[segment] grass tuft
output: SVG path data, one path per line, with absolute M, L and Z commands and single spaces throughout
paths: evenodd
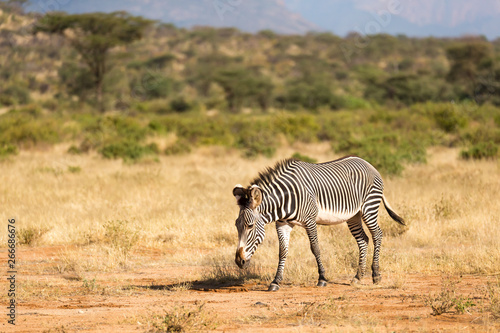
M 169 311 L 166 311 L 162 314 L 154 314 L 149 316 L 145 321 L 150 328 L 147 332 L 157 333 L 166 332 L 176 332 L 199 331 L 212 330 L 217 327 L 217 323 L 212 315 L 208 313 L 204 310 L 205 302 L 193 308 L 184 306 L 176 307 Z
M 456 286 L 460 283 L 460 280 L 455 280 L 449 277 L 443 279 L 441 292 L 438 294 L 434 294 L 428 295 L 425 299 L 426 304 L 431 307 L 433 316 L 437 316 L 449 312 L 453 309 L 459 314 L 468 313 L 470 308 L 477 306 L 473 302 L 471 298 L 458 294 L 456 290 Z
M 32 246 L 36 245 L 40 241 L 44 234 L 51 230 L 43 227 L 39 227 L 29 226 L 30 227 L 20 228 L 17 235 L 18 236 L 18 240 L 20 245 L 25 245 Z

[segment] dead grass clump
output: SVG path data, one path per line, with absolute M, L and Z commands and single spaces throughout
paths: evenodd
M 176 239 L 177 238 L 175 234 L 170 232 L 165 232 L 156 236 L 155 240 L 161 243 L 170 244 L 174 243 Z
M 500 320 L 500 279 L 497 278 L 496 282 L 489 282 L 487 285 L 487 297 L 489 300 L 490 304 L 489 309 L 494 319 L 499 320 Z
M 333 319 L 342 320 L 348 318 L 349 304 L 341 304 L 336 302 L 332 299 L 320 303 L 316 302 L 309 302 L 304 304 L 301 309 L 297 312 L 296 316 L 300 317 L 300 324 L 313 325 L 319 325 L 324 324 L 333 320 Z
M 455 215 L 459 214 L 459 212 L 457 211 L 460 207 L 460 203 L 453 199 L 442 195 L 439 201 L 434 204 L 434 213 L 436 218 L 439 219 L 445 219 L 453 217 Z
M 139 240 L 139 232 L 133 227 L 129 221 L 123 220 L 112 220 L 105 223 L 99 228 L 94 228 L 91 230 L 84 232 L 82 236 L 85 245 L 98 244 L 105 244 L 110 246 L 111 248 L 120 252 L 126 257 L 132 248 Z
M 131 249 L 137 242 L 139 238 L 138 232 L 132 227 L 128 221 L 117 220 L 113 221 L 109 221 L 104 224 L 104 242 L 111 245 L 115 249 L 122 253 L 126 257 Z
M 474 307 L 475 305 L 470 297 L 466 297 L 457 293 L 456 288 L 457 284 L 459 284 L 461 280 L 454 279 L 448 277 L 443 279 L 441 292 L 438 294 L 432 294 L 425 297 L 425 301 L 427 305 L 431 307 L 432 311 L 431 314 L 435 316 L 450 312 L 452 312 L 451 310 L 453 307 L 456 313 L 461 314 L 466 312 L 468 313 L 470 308 Z
M 174 308 L 170 311 L 166 311 L 162 314 L 153 314 L 144 319 L 149 328 L 146 332 L 152 332 L 156 333 L 165 332 L 203 331 L 212 330 L 217 327 L 217 323 L 214 317 L 204 309 L 205 303 L 203 303 L 193 308 L 183 306 Z
M 29 226 L 24 228 L 20 228 L 17 235 L 18 237 L 19 244 L 33 246 L 39 243 L 44 234 L 51 230 L 49 228 L 37 227 L 33 226 Z
M 330 298 L 322 301 L 308 302 L 302 304 L 300 309 L 285 316 L 299 319 L 298 324 L 303 325 L 317 326 L 326 325 L 351 326 L 355 327 L 365 325 L 376 325 L 372 317 L 365 315 L 361 316 L 355 311 L 355 307 L 351 303 L 351 299 L 344 296 L 336 298 Z
M 406 287 L 407 283 L 406 272 L 398 272 L 392 274 L 388 277 L 389 283 L 387 287 L 393 289 L 403 289 Z

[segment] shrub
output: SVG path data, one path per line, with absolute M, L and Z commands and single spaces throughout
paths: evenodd
M 81 148 L 74 145 L 72 145 L 68 148 L 67 153 L 74 155 L 77 155 L 82 153 L 82 152 Z
M 191 104 L 187 102 L 184 98 L 185 97 L 180 97 L 173 99 L 170 103 L 170 107 L 173 111 L 178 112 L 183 112 L 187 111 L 191 109 Z
M 263 155 L 267 157 L 272 157 L 274 154 L 278 145 L 277 139 L 272 124 L 262 121 L 251 120 L 249 121 L 243 121 L 235 123 L 233 128 L 236 138 L 235 146 L 243 151 L 243 156 L 247 158 L 254 158 L 259 155 Z
M 396 140 L 396 137 L 380 135 L 382 136 L 373 136 L 358 140 L 354 139 L 350 139 L 342 141 L 338 144 L 337 151 L 344 152 L 344 153 L 356 155 L 370 162 L 376 169 L 383 173 L 394 175 L 398 175 L 402 172 L 403 168 L 401 161 L 402 160 L 397 154 L 396 149 L 391 146 L 391 140 Z
M 49 231 L 49 229 L 47 228 L 29 226 L 24 228 L 19 229 L 18 234 L 18 238 L 19 244 L 24 245 L 32 246 L 39 242 L 43 235 Z
M 121 158 L 126 161 L 136 161 L 147 155 L 153 155 L 159 152 L 158 146 L 154 143 L 144 146 L 136 142 L 130 141 L 123 141 L 119 142 L 106 145 L 100 150 L 101 154 L 106 158 L 114 159 Z
M 254 132 L 247 135 L 242 133 L 237 139 L 236 144 L 238 148 L 243 150 L 243 156 L 247 158 L 254 158 L 259 155 L 263 155 L 267 157 L 272 157 L 276 151 L 277 145 L 275 136 L 268 132 Z
M 431 307 L 432 311 L 431 315 L 437 316 L 449 312 L 453 308 L 455 309 L 456 313 L 461 314 L 467 312 L 471 307 L 475 306 L 472 299 L 461 295 L 457 294 L 456 289 L 456 285 L 461 281 L 452 280 L 451 277 L 443 280 L 441 292 L 438 294 L 428 295 L 425 299 L 427 305 Z
M 177 118 L 170 118 L 166 129 L 176 132 L 177 136 L 186 140 L 192 144 L 197 145 L 221 145 L 228 146 L 232 144 L 233 140 L 233 136 L 231 133 L 230 124 L 227 119 L 220 117 L 213 118 L 197 117 L 179 117 Z
M 165 154 L 168 155 L 177 155 L 189 153 L 191 152 L 191 148 L 189 144 L 189 143 L 184 140 L 177 140 L 174 144 L 170 146 L 165 149 Z
M 453 105 L 443 105 L 437 109 L 439 110 L 435 110 L 433 115 L 437 125 L 439 128 L 448 133 L 456 132 L 460 128 L 465 127 L 467 123 L 467 119 L 462 115 L 457 112 Z
M 426 145 L 421 141 L 405 141 L 399 145 L 398 151 L 401 158 L 405 161 L 409 163 L 427 163 L 427 154 Z
M 317 133 L 320 128 L 316 121 L 315 117 L 311 115 L 294 115 L 290 116 L 279 116 L 274 119 L 273 123 L 278 132 L 283 133 L 287 138 L 289 142 L 301 141 L 302 142 L 311 142 L 315 141 L 317 137 Z
M 313 158 L 301 154 L 297 152 L 292 155 L 293 160 L 294 159 L 296 159 L 298 160 L 310 163 L 317 163 L 317 160 Z
M 4 146 L 0 145 L 0 159 L 3 159 L 9 156 L 18 154 L 18 147 L 11 144 L 5 144 L 3 145 Z
M 19 85 L 12 84 L 8 86 L 4 89 L 0 91 L 0 104 L 7 106 L 15 105 L 20 104 L 25 104 L 29 103 L 30 99 L 30 93 L 29 89 Z
M 208 313 L 203 308 L 205 303 L 198 305 L 194 308 L 188 308 L 183 306 L 179 308 L 175 307 L 169 311 L 166 311 L 162 314 L 155 314 L 145 320 L 153 329 L 147 331 L 149 332 L 172 332 L 207 331 L 214 330 L 217 326 L 214 316 Z
M 91 149 L 101 148 L 101 153 L 106 145 L 125 147 L 127 145 L 130 149 L 134 146 L 140 146 L 139 142 L 143 141 L 146 137 L 149 128 L 142 125 L 137 118 L 130 117 L 116 116 L 98 117 L 87 115 L 83 115 L 76 119 L 81 123 L 83 128 L 81 132 L 85 133 L 84 138 L 80 146 L 80 150 L 85 152 Z M 106 148 L 106 157 L 115 158 L 120 156 L 113 157 L 108 150 L 111 148 Z M 117 149 L 117 147 L 112 148 Z
M 79 166 L 68 166 L 68 172 L 73 173 L 80 173 L 81 171 L 81 167 Z
M 496 281 L 488 282 L 487 287 L 487 297 L 490 301 L 490 305 L 489 310 L 491 311 L 492 315 L 496 320 L 500 319 L 500 279 L 499 281 L 498 277 Z
M 44 142 L 45 143 L 55 143 L 59 141 L 61 137 L 60 133 L 62 125 L 58 119 L 54 118 L 37 118 L 22 112 L 13 111 L 1 116 L 0 117 L 0 143 L 16 144 L 21 145 L 32 145 Z
M 472 159 L 496 159 L 498 156 L 498 147 L 495 143 L 491 142 L 483 142 L 473 145 L 466 150 L 462 150 L 460 154 L 462 158 L 467 160 Z
M 113 248 L 118 250 L 126 256 L 131 249 L 137 242 L 139 239 L 138 231 L 131 227 L 129 221 L 114 220 L 116 221 L 109 221 L 104 224 L 104 243 L 110 244 Z

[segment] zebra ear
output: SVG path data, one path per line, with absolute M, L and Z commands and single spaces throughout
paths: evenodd
M 253 209 L 255 209 L 261 204 L 262 200 L 262 190 L 256 185 L 252 185 L 252 186 L 250 189 L 250 194 L 251 200 L 250 207 Z
M 244 187 L 239 184 L 233 188 L 233 194 L 236 199 L 238 205 L 243 205 L 243 201 L 244 201 L 246 197 L 246 193 Z

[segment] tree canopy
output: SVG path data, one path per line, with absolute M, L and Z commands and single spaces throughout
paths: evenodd
M 41 18 L 34 27 L 33 33 L 43 32 L 50 34 L 59 34 L 70 40 L 71 44 L 74 48 L 81 56 L 83 61 L 88 67 L 94 79 L 96 99 L 100 109 L 103 110 L 102 98 L 102 86 L 104 77 L 108 69 L 107 59 L 109 50 L 114 47 L 131 43 L 142 38 L 146 28 L 154 22 L 140 17 L 131 15 L 125 12 L 101 13 L 90 13 L 69 15 L 62 12 L 54 12 L 46 15 Z

